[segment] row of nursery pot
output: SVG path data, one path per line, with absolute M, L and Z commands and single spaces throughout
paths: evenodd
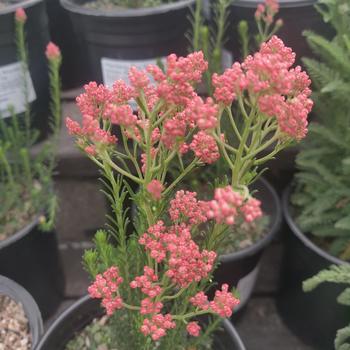
M 37 47 L 33 46 L 33 58 L 39 52 L 49 35 L 49 29 L 52 38 L 62 49 L 64 60 L 62 69 L 63 83 L 66 87 L 78 86 L 92 80 L 108 84 L 119 78 L 124 79 L 131 63 L 140 67 L 165 57 L 172 52 L 183 56 L 187 51 L 189 44 L 185 36 L 191 32 L 192 24 L 190 18 L 196 4 L 202 6 L 202 0 L 158 1 L 149 2 L 114 0 L 79 1 L 75 0 L 64 0 L 60 3 L 56 0 L 38 1 L 30 0 L 10 5 L 6 5 L 0 11 L 1 32 L 6 40 L 0 43 L 0 48 L 12 49 L 1 59 L 0 66 L 15 62 L 12 22 L 9 15 L 18 7 L 26 7 L 32 14 L 32 24 L 31 33 L 38 33 L 43 40 L 37 41 Z M 311 53 L 302 35 L 303 29 L 327 32 L 325 25 L 314 6 L 317 0 L 284 0 L 280 2 L 281 8 L 280 17 L 285 23 L 280 35 L 287 45 L 293 47 L 299 58 Z M 216 0 L 209 3 L 213 15 L 211 20 L 215 19 L 214 9 L 218 3 L 226 2 L 228 7 L 227 12 L 228 18 L 227 22 L 229 37 L 224 49 L 236 59 L 241 56 L 238 25 L 241 20 L 246 20 L 249 25 L 254 27 L 254 13 L 259 2 L 258 0 L 243 0 L 232 2 L 228 0 Z M 44 62 L 32 60 L 31 74 L 37 98 L 36 104 L 44 109 L 47 98 Z M 47 6 L 48 20 L 45 10 Z
M 312 79 L 314 88 L 313 95 L 316 119 L 310 123 L 308 136 L 303 143 L 296 159 L 297 171 L 293 181 L 283 194 L 283 211 L 289 230 L 285 233 L 286 241 L 282 277 L 284 289 L 277 305 L 285 321 L 295 333 L 316 349 L 345 349 L 349 347 L 350 331 L 349 288 L 350 278 L 349 255 L 350 231 L 350 170 L 349 166 L 350 154 L 350 105 L 348 95 L 350 88 L 350 5 L 348 1 L 341 0 L 321 1 L 319 7 L 324 18 L 333 28 L 335 35 L 330 41 L 320 35 L 310 32 L 306 36 L 308 43 L 316 55 L 317 59 L 304 58 L 304 63 Z
M 17 63 L 4 66 L 1 74 L 0 93 L 5 97 L 1 102 L 9 102 L 6 97 L 13 98 L 18 105 L 1 106 L 6 118 L 0 118 L 0 274 L 16 282 L 28 291 L 36 301 L 45 320 L 54 313 L 61 302 L 64 290 L 64 280 L 62 266 L 58 248 L 57 236 L 54 226 L 57 200 L 53 184 L 53 176 L 57 146 L 61 125 L 60 89 L 59 72 L 61 57 L 58 47 L 48 42 L 45 29 L 46 23 L 36 23 L 37 14 L 45 11 L 44 7 L 35 8 L 29 7 L 27 12 L 21 8 L 14 13 L 16 5 L 6 6 L 6 22 L 0 21 L 0 26 L 11 23 L 14 35 L 11 39 L 6 36 L 0 36 L 6 43 L 5 49 L 1 48 L 0 59 L 11 61 L 15 59 Z M 50 97 L 50 112 L 38 108 L 37 101 L 30 104 L 33 91 L 33 85 L 29 74 L 30 70 L 41 72 L 41 66 L 48 67 L 41 81 L 32 80 L 37 91 L 42 90 Z M 39 136 L 33 115 L 46 118 L 50 123 L 51 138 L 35 153 L 31 151 Z M 17 116 L 14 110 L 19 106 L 23 109 L 23 113 Z M 39 330 L 36 330 L 32 340 L 37 342 Z M 38 315 L 28 315 L 29 322 L 32 317 L 38 322 Z M 37 44 L 32 50 L 33 41 Z M 5 288 L 16 289 L 11 285 Z M 12 49 L 12 42 L 17 43 Z M 15 82 L 10 80 L 15 75 Z M 7 282 L 3 278 L 1 283 Z

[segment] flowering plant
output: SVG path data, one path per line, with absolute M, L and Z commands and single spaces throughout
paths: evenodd
M 55 155 L 61 121 L 60 87 L 59 70 L 61 62 L 61 56 L 59 48 L 51 42 L 47 45 L 46 52 L 48 63 L 50 85 L 51 105 L 50 127 L 52 132 L 52 136 L 34 157 L 31 153 L 31 148 L 38 138 L 38 132 L 31 127 L 31 114 L 26 76 L 28 71 L 28 54 L 25 41 L 25 25 L 27 18 L 25 11 L 20 7 L 15 14 L 15 28 L 18 59 L 20 61 L 23 86 L 23 99 L 25 106 L 24 117 L 16 115 L 13 107 L 9 106 L 10 117 L 6 119 L 0 115 L 0 194 L 1 201 L 0 212 L 0 240 L 8 237 L 29 223 L 37 215 L 44 212 L 49 217 L 41 216 L 41 229 L 48 230 L 53 226 L 57 203 L 52 187 L 52 177 L 55 166 Z
M 182 349 L 188 346 L 201 346 L 218 321 L 218 317 L 229 317 L 238 301 L 225 284 L 219 288 L 210 302 L 205 292 L 211 285 L 211 275 L 215 265 L 218 250 L 228 229 L 234 224 L 238 215 L 242 215 L 248 223 L 261 216 L 260 202 L 251 196 L 247 187 L 258 175 L 258 167 L 292 142 L 303 138 L 307 131 L 307 117 L 312 105 L 309 88 L 310 80 L 300 67 L 292 68 L 295 54 L 276 37 L 262 45 L 260 51 L 246 59 L 242 64 L 236 63 L 222 74 L 213 74 L 214 98 L 203 99 L 196 94 L 195 87 L 208 67 L 202 52 L 196 52 L 184 57 L 168 56 L 165 72 L 153 65 L 141 71 L 132 66 L 129 72 L 130 85 L 123 81 L 116 81 L 112 88 L 92 83 L 85 86 L 85 92 L 76 99 L 82 115 L 82 125 L 67 117 L 66 124 L 70 133 L 76 136 L 78 147 L 101 168 L 107 195 L 113 208 L 109 232 L 99 231 L 95 239 L 96 249 L 87 251 L 84 257 L 86 267 L 95 280 L 89 289 L 90 296 L 101 299 L 107 312 L 121 322 L 121 315 L 128 320 L 127 341 L 132 343 L 132 348 Z M 195 192 L 179 190 L 173 194 L 187 174 L 196 168 L 217 161 L 221 156 L 231 172 L 231 182 L 218 184 L 211 201 L 200 200 Z M 133 234 L 127 238 L 128 221 L 123 203 L 127 196 L 131 197 L 138 209 Z M 187 332 L 196 337 L 200 335 L 200 317 L 209 314 L 209 325 L 201 337 L 194 340 L 183 335 Z M 112 132 L 113 124 L 120 128 L 121 143 Z M 223 133 L 221 127 L 225 119 L 232 129 Z M 264 149 L 275 144 L 272 152 L 263 155 Z M 132 111 L 129 101 L 136 102 L 137 112 Z M 138 191 L 134 192 L 128 182 L 138 184 Z M 178 171 L 169 176 L 169 168 L 177 167 Z

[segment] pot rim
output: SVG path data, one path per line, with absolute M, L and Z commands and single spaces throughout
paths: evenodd
M 5 248 L 19 240 L 30 232 L 33 228 L 39 224 L 39 220 L 41 215 L 36 215 L 33 220 L 21 229 L 9 237 L 0 242 L 0 251 L 1 253 L 1 249 Z
M 123 18 L 144 17 L 154 15 L 158 15 L 167 13 L 178 10 L 193 5 L 195 2 L 195 0 L 181 0 L 175 3 L 165 4 L 153 7 L 145 8 L 138 8 L 132 9 L 128 8 L 124 9 L 95 9 L 83 7 L 78 5 L 76 1 L 72 0 L 59 0 L 62 7 L 71 12 L 81 15 L 97 17 L 116 18 Z
M 32 349 L 35 349 L 44 331 L 42 317 L 38 306 L 32 296 L 22 286 L 10 279 L 4 276 L 0 276 L 0 293 L 8 296 L 16 302 L 22 304 L 25 313 L 27 317 L 29 326 L 30 332 L 32 336 Z
M 90 300 L 92 300 L 89 295 L 85 295 L 79 299 L 62 312 L 59 316 L 50 326 L 45 333 L 41 338 L 35 350 L 41 350 L 48 338 L 49 338 L 55 333 L 55 329 L 63 322 L 64 322 L 67 317 L 78 309 L 84 304 Z M 230 336 L 232 340 L 237 347 L 237 350 L 247 350 L 243 343 L 237 331 L 232 324 L 228 319 L 223 319 L 223 326 L 225 330 Z
M 5 15 L 12 13 L 14 13 L 17 9 L 21 7 L 25 9 L 33 6 L 39 3 L 43 2 L 43 0 L 23 0 L 15 4 L 7 6 L 4 9 L 0 10 L 0 16 Z
M 286 8 L 293 8 L 311 6 L 315 5 L 317 2 L 317 0 L 280 0 L 279 3 L 281 9 Z M 233 7 L 256 8 L 258 4 L 262 2 L 261 0 L 236 0 L 230 5 Z
M 315 253 L 327 260 L 333 264 L 342 265 L 347 264 L 347 262 L 332 255 L 325 251 L 319 247 L 308 238 L 302 231 L 296 223 L 291 214 L 290 207 L 291 209 L 290 197 L 292 190 L 292 183 L 284 190 L 282 198 L 282 204 L 283 214 L 289 227 L 295 236 L 300 239 L 303 244 L 310 249 Z
M 222 263 L 226 263 L 233 262 L 247 256 L 252 256 L 265 247 L 270 243 L 279 230 L 281 226 L 282 222 L 282 212 L 280 200 L 275 190 L 271 184 L 264 178 L 260 177 L 257 181 L 261 181 L 264 186 L 265 186 L 272 196 L 276 211 L 275 219 L 273 223 L 269 224 L 268 234 L 261 239 L 250 246 L 246 248 L 240 250 L 236 252 L 225 254 L 219 256 L 219 261 Z

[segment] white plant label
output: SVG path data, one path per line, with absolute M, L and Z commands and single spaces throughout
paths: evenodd
M 103 83 L 109 87 L 112 87 L 113 83 L 117 80 L 121 79 L 127 82 L 129 81 L 128 77 L 128 73 L 131 66 L 135 66 L 138 69 L 144 69 L 150 64 L 157 64 L 157 58 L 148 59 L 140 60 L 127 60 L 106 58 L 102 58 L 101 63 L 103 79 Z M 166 59 L 164 58 L 160 58 L 161 62 L 165 65 Z
M 233 63 L 233 57 L 232 53 L 228 50 L 224 48 L 222 48 L 222 57 L 221 62 L 222 60 L 222 66 L 224 69 L 231 68 L 231 67 Z
M 24 95 L 24 87 L 22 76 L 22 68 L 20 62 L 10 64 L 6 65 L 0 67 L 0 116 L 3 118 L 9 117 L 11 114 L 9 111 L 9 107 L 13 108 L 16 114 L 24 112 L 26 108 L 26 103 Z M 29 72 L 26 73 L 26 78 L 28 93 L 28 101 L 33 102 L 36 98 L 36 94 L 34 89 L 32 80 Z

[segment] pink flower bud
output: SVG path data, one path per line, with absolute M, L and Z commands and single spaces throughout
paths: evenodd
M 15 17 L 16 21 L 23 23 L 25 23 L 27 19 L 27 16 L 23 8 L 21 7 L 17 9 L 15 13 Z
M 46 52 L 45 53 L 48 60 L 53 60 L 58 58 L 61 57 L 61 53 L 59 47 L 53 43 L 51 42 L 49 42 L 46 48 Z

